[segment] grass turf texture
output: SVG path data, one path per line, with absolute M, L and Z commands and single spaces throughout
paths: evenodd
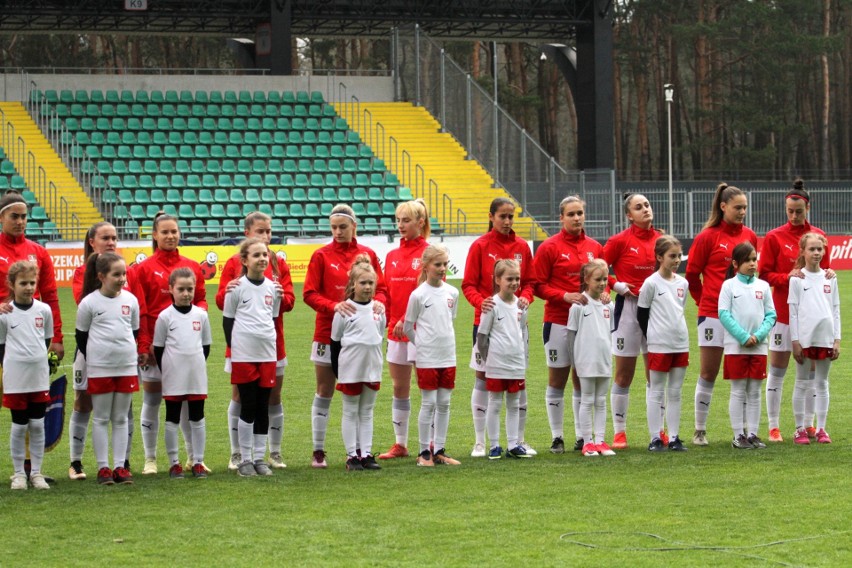
M 83 460 L 90 479 L 82 483 L 68 480 L 67 430 L 57 448 L 46 456 L 44 470 L 59 481 L 47 492 L 0 490 L 0 508 L 5 527 L 0 538 L 0 563 L 11 566 L 32 562 L 45 565 L 216 563 L 269 566 L 278 560 L 297 565 L 467 565 L 484 561 L 496 565 L 663 565 L 851 565 L 850 524 L 850 380 L 852 357 L 848 344 L 831 371 L 830 446 L 796 447 L 792 442 L 792 368 L 786 376 L 781 427 L 787 441 L 762 451 L 733 450 L 727 412 L 729 386 L 718 380 L 708 426 L 709 448 L 692 447 L 693 396 L 699 360 L 693 325 L 691 364 L 684 390 L 682 429 L 688 453 L 649 454 L 641 364 L 631 393 L 628 434 L 632 447 L 611 458 L 583 458 L 576 451 L 557 456 L 549 453 L 550 435 L 544 404 L 546 371 L 539 329 L 543 304 L 539 299 L 532 306 L 527 439 L 540 453 L 529 461 L 470 459 L 473 437 L 469 402 L 473 373 L 466 367 L 470 352 L 472 309 L 463 301 L 456 324 L 459 368 L 447 449 L 463 466 L 428 469 L 414 467 L 419 397 L 414 384 L 410 430 L 411 458 L 381 463 L 383 471 L 346 473 L 340 431 L 341 401 L 335 395 L 327 439 L 329 470 L 312 470 L 310 410 L 316 381 L 308 357 L 314 314 L 301 300 L 285 321 L 289 361 L 283 395 L 286 412 L 284 454 L 288 468 L 269 478 L 240 479 L 226 469 L 229 453 L 226 412 L 231 387 L 222 369 L 224 343 L 219 309 L 211 309 L 214 343 L 208 366 L 210 391 L 206 408 L 208 436 L 206 462 L 214 471 L 207 480 L 170 481 L 161 432 L 157 477 L 142 477 L 143 454 L 138 424 L 141 394 L 134 401 L 136 429 L 133 445 L 134 486 L 98 487 L 90 439 Z M 394 442 L 390 419 L 392 390 L 386 373 L 375 411 L 374 452 L 382 452 Z M 70 374 L 75 308 L 68 288 L 60 292 L 69 354 L 63 369 Z M 11 474 L 8 449 L 9 413 L 5 408 L 0 416 L 0 463 Z M 852 273 L 840 274 L 844 322 L 852 322 Z M 571 447 L 571 407 L 566 411 L 566 445 Z M 662 541 L 639 533 L 651 533 L 670 540 Z M 690 301 L 689 322 L 694 322 L 694 307 Z M 765 410 L 761 435 L 767 438 Z M 608 441 L 613 436 L 608 416 Z

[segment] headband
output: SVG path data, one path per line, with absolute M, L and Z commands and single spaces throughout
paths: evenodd
M 0 216 L 7 209 L 13 206 L 18 204 L 22 204 L 26 205 L 26 202 L 22 201 L 13 201 L 0 209 Z
M 805 202 L 809 204 L 809 198 L 795 191 L 792 191 L 787 194 L 785 198 L 791 198 L 804 200 Z M 3 211 L 1 210 L 0 210 L 1 213 Z
M 349 213 L 341 212 L 334 212 L 329 216 L 343 216 L 352 220 L 352 222 L 357 224 L 357 220 L 353 216 L 348 214 Z M 0 210 L 0 213 L 2 213 L 2 210 Z

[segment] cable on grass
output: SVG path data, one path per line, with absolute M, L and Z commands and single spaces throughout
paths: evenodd
M 765 548 L 794 542 L 819 539 L 848 533 L 852 531 L 843 531 L 825 534 L 778 540 L 769 542 L 742 546 L 729 546 L 696 544 L 668 539 L 659 535 L 643 532 L 585 531 L 583 532 L 569 532 L 561 534 L 559 539 L 567 543 L 586 548 L 613 551 L 642 552 L 669 552 L 703 550 L 724 553 L 783 566 L 796 566 L 798 565 L 743 552 L 747 550 Z M 596 544 L 577 540 L 576 537 L 592 535 L 617 535 L 621 537 L 628 535 L 646 537 L 666 544 L 665 546 L 651 547 L 620 547 Z

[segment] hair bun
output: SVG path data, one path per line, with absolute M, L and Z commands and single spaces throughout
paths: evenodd
M 804 182 L 801 178 L 797 178 L 793 183 L 793 189 L 798 190 L 803 190 L 804 188 Z

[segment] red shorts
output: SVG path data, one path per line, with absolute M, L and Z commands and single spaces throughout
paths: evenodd
M 724 355 L 723 375 L 725 380 L 754 379 L 761 380 L 766 378 L 767 362 L 767 355 Z
M 672 368 L 689 366 L 689 352 L 677 353 L 654 353 L 648 352 L 648 369 L 652 371 L 663 372 L 669 372 Z
M 419 368 L 416 369 L 418 387 L 422 390 L 436 390 L 440 388 L 453 390 L 455 387 L 456 367 L 450 367 L 446 368 L 427 368 L 423 369 Z
M 362 393 L 364 386 L 372 390 L 376 391 L 380 390 L 381 382 L 359 382 L 357 383 L 344 383 L 346 384 L 338 383 L 336 386 L 336 390 L 340 391 L 342 394 L 350 396 L 358 396 Z
M 819 347 L 811 347 L 803 349 L 803 357 L 813 360 L 818 360 L 831 359 L 833 355 L 833 348 Z
M 205 394 L 191 394 L 187 395 L 175 395 L 163 396 L 162 398 L 167 401 L 175 402 L 192 401 L 205 400 L 208 396 Z
M 231 362 L 231 384 L 243 384 L 258 381 L 261 388 L 273 388 L 276 384 L 276 362 Z
M 109 377 L 88 377 L 88 391 L 89 395 L 95 395 L 113 393 L 132 393 L 139 390 L 139 382 L 136 374 L 131 376 Z
M 489 392 L 501 392 L 516 393 L 525 390 L 525 379 L 495 379 L 486 377 L 486 390 Z
M 38 391 L 36 392 L 8 394 L 3 394 L 2 399 L 2 406 L 14 410 L 27 410 L 29 403 L 49 403 L 50 399 L 49 391 Z

